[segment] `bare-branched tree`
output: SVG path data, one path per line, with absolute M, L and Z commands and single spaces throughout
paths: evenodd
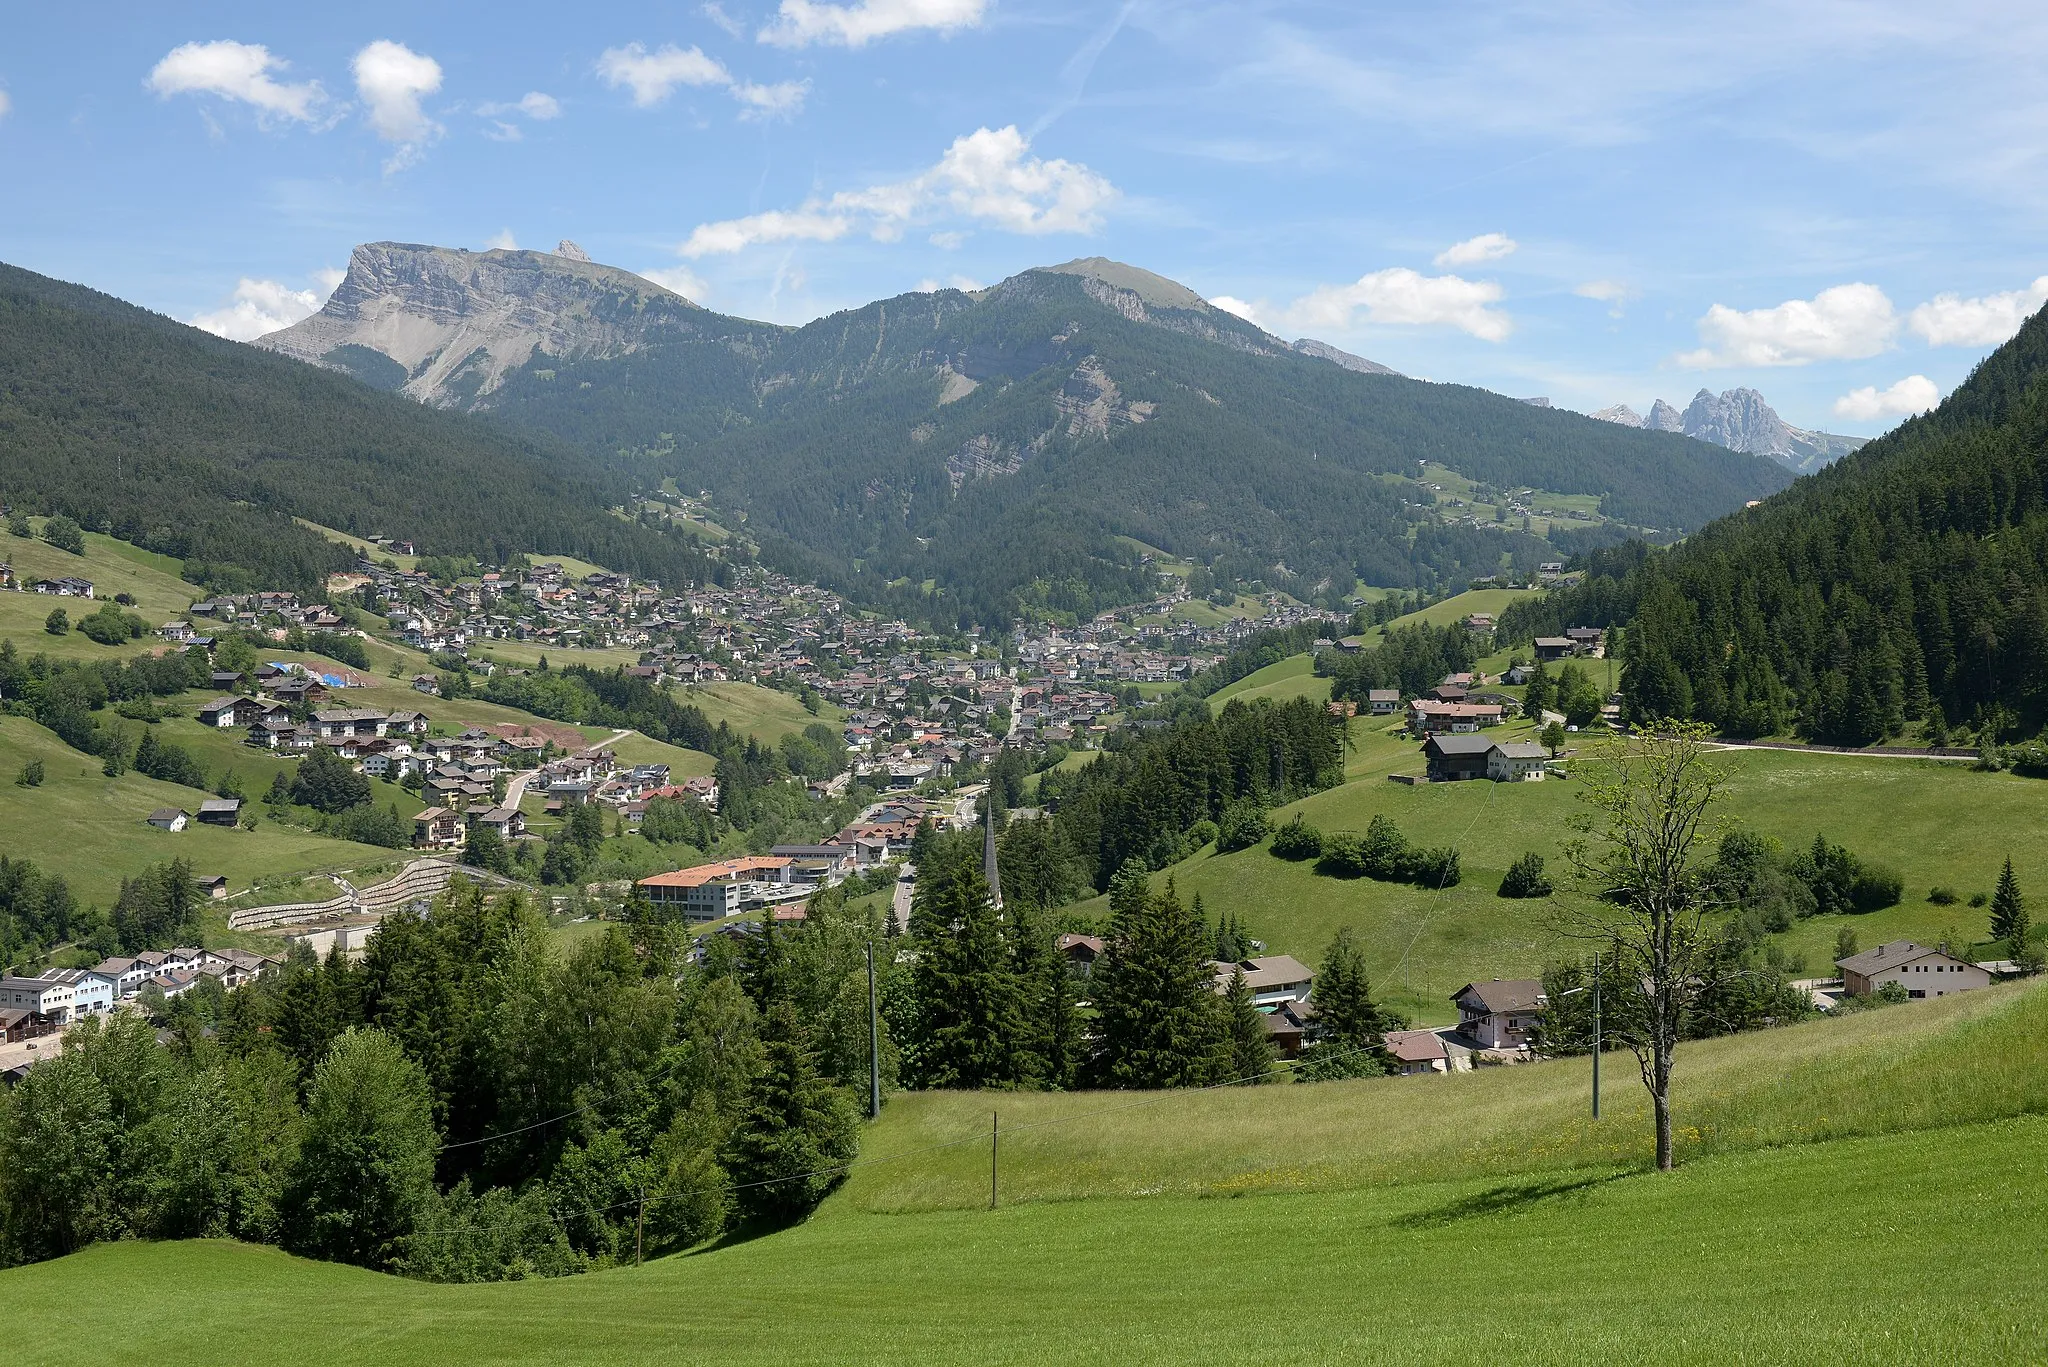
M 1709 729 L 1696 724 L 1664 722 L 1615 743 L 1574 770 L 1584 781 L 1581 798 L 1592 810 L 1576 823 L 1583 833 L 1565 848 L 1569 864 L 1591 898 L 1583 910 L 1571 912 L 1566 934 L 1604 945 L 1618 997 L 1607 1006 L 1606 1036 L 1633 1050 L 1653 1106 L 1658 1170 L 1674 1166 L 1670 1093 L 1675 1051 L 1694 1003 L 1711 988 L 1716 969 L 1715 940 L 1705 920 L 1715 906 L 1704 878 L 1709 812 L 1724 792 L 1725 776 L 1710 759 Z

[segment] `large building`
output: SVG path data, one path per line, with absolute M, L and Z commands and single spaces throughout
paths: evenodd
M 787 856 L 750 856 L 704 864 L 639 880 L 637 885 L 656 906 L 679 907 L 690 920 L 719 920 L 742 912 L 806 898 L 813 887 L 795 880 L 795 860 Z

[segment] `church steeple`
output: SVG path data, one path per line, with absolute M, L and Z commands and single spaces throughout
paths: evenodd
M 993 793 L 992 787 L 986 801 L 984 828 L 984 846 L 983 855 L 984 875 L 993 906 L 999 910 L 1003 905 L 998 864 L 994 816 Z

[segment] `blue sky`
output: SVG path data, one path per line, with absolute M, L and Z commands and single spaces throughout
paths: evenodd
M 983 284 L 1032 265 L 1101 253 L 1172 276 L 1287 337 L 1314 335 L 1408 372 L 1591 409 L 1751 384 L 1799 425 L 1874 434 L 1946 391 L 2048 295 L 2048 5 L 1827 0 L 1747 4 L 1035 2 L 1031 0 L 722 0 L 716 5 L 56 5 L 13 7 L 0 53 L 0 258 L 242 336 L 316 307 L 360 240 L 549 248 L 567 236 L 596 259 L 652 275 L 727 313 L 793 322 L 933 283 Z

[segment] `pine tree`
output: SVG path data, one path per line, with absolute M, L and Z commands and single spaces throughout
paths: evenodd
M 1373 1002 L 1363 956 L 1348 927 L 1341 929 L 1325 953 L 1317 973 L 1312 995 L 1317 1031 L 1315 1041 L 1304 1053 L 1303 1077 L 1318 1080 L 1379 1075 L 1390 1070 L 1382 1032 L 1398 1023 Z
M 1264 1014 L 1257 1010 L 1254 995 L 1241 969 L 1233 974 L 1232 981 L 1224 1000 L 1224 1012 L 1227 1019 L 1229 1058 L 1227 1071 L 1231 1079 L 1248 1084 L 1266 1080 L 1273 1066 L 1274 1052 Z
M 2009 856 L 2005 860 L 1990 907 L 1990 936 L 1995 940 L 2013 943 L 2016 930 L 2023 938 L 2028 918 Z
M 852 1158 L 858 1143 L 858 1116 L 851 1096 L 822 1077 L 793 1006 L 780 1001 L 767 1013 L 761 1029 L 762 1062 L 749 1087 L 745 1107 L 724 1151 L 724 1165 L 734 1184 L 734 1201 L 745 1217 L 783 1222 L 803 1219 L 844 1176 L 835 1168 Z
M 1025 1046 L 1027 985 L 1018 970 L 1009 921 L 993 906 L 980 866 L 963 861 L 941 872 L 928 891 L 920 887 L 918 956 L 913 972 L 922 1017 L 921 1083 L 937 1087 L 1013 1086 L 1033 1081 L 1035 1059 Z
M 1143 868 L 1132 860 L 1112 879 L 1112 925 L 1109 946 L 1095 969 L 1095 998 L 1101 1042 L 1097 1076 L 1104 1085 L 1127 1088 L 1200 1086 L 1222 1079 L 1228 1066 L 1228 1043 L 1209 956 L 1213 944 L 1208 929 L 1178 897 L 1172 883 L 1158 895 L 1149 893 Z
M 1024 995 L 1025 1045 L 1029 1058 L 1025 1069 L 1033 1082 L 1049 1088 L 1065 1090 L 1076 1084 L 1085 1030 L 1079 1013 L 1077 984 L 1062 955 L 1057 952 L 1054 934 L 1040 914 L 1026 903 L 1009 902 L 1004 911 L 1014 918 L 1015 966 Z

